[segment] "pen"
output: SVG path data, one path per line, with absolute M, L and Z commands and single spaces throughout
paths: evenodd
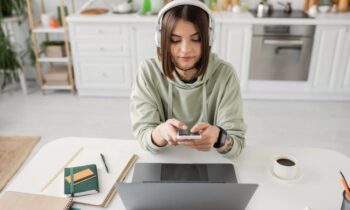
M 101 153 L 100 154 L 100 155 L 104 164 L 105 168 L 107 172 L 108 174 L 109 172 L 105 159 L 104 155 Z
M 345 189 L 346 194 L 349 200 L 350 198 L 350 192 L 349 187 L 344 176 L 342 172 L 340 170 L 340 173 L 342 177 L 342 184 Z

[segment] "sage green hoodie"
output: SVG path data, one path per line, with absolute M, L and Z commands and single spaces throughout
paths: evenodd
M 225 156 L 236 156 L 240 154 L 245 145 L 245 126 L 242 114 L 242 103 L 240 91 L 239 81 L 232 65 L 219 58 L 216 54 L 211 53 L 206 73 L 191 84 L 185 83 L 181 80 L 175 71 L 173 73 L 175 80 L 171 80 L 167 78 L 162 69 L 162 65 L 158 59 L 148 59 L 140 65 L 133 87 L 131 97 L 131 117 L 133 133 L 141 143 L 143 148 L 152 152 L 156 152 L 167 147 L 159 147 L 152 142 L 151 133 L 160 123 L 164 122 L 168 119 L 174 118 L 183 122 L 191 129 L 197 122 L 207 122 L 213 125 L 219 126 L 226 130 L 234 142 L 233 147 Z

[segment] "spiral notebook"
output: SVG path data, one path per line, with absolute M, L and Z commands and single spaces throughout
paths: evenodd
M 117 192 L 114 185 L 117 181 L 122 182 L 134 164 L 137 158 L 137 155 L 130 153 L 125 153 L 111 150 L 89 149 L 84 148 L 79 153 L 66 167 L 75 167 L 90 164 L 95 164 L 97 168 L 99 187 L 99 193 L 95 194 L 82 196 L 73 198 L 74 202 L 77 203 L 92 205 L 104 207 L 107 207 Z M 66 196 L 64 193 L 64 171 L 61 171 L 55 179 L 48 186 L 42 193 L 48 195 L 58 196 L 62 197 Z M 101 153 L 105 155 L 110 170 L 108 174 L 106 171 L 100 155 Z M 71 159 L 68 156 L 67 159 Z
M 9 210 L 49 210 L 47 209 L 54 210 L 69 210 L 73 204 L 73 200 L 70 198 L 57 197 L 37 194 L 26 193 L 10 191 L 6 191 L 0 199 L 0 209 Z

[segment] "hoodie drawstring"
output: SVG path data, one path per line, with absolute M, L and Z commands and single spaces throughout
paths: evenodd
M 203 115 L 202 122 L 208 122 L 208 114 L 207 99 L 206 85 L 205 81 L 202 87 L 202 107 Z
M 172 118 L 172 114 L 173 98 L 173 93 L 172 89 L 173 89 L 172 85 L 169 81 L 168 88 L 168 119 L 171 119 Z

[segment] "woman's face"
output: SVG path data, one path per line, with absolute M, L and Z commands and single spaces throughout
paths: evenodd
M 176 23 L 171 35 L 171 44 L 170 48 L 173 61 L 176 67 L 183 70 L 190 70 L 194 68 L 196 63 L 198 62 L 201 56 L 201 47 L 200 36 L 196 28 L 193 23 L 180 19 Z

